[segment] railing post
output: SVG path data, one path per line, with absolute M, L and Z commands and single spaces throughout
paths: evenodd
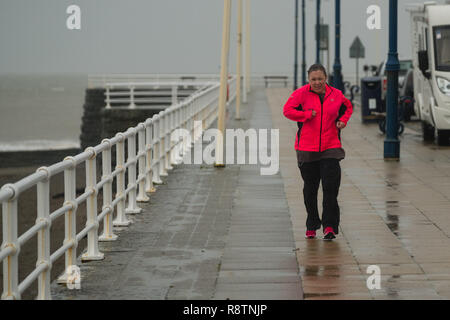
M 182 152 L 182 145 L 180 141 L 184 139 L 183 137 L 178 137 L 177 141 L 173 141 L 173 148 L 171 154 L 171 160 L 173 164 L 177 165 L 181 163 L 182 163 L 181 150 Z M 180 115 L 182 108 L 183 107 L 179 106 L 174 110 L 173 121 L 173 129 L 171 130 L 175 130 L 180 129 L 181 131 Z
M 184 127 L 184 119 L 183 117 L 184 103 L 183 106 L 178 109 L 178 123 L 177 127 L 181 129 L 185 128 Z M 184 150 L 184 141 L 182 140 L 187 140 L 183 138 L 181 141 L 183 141 L 183 142 L 179 142 L 178 155 L 179 159 L 178 163 L 182 163 L 183 162 Z
M 50 195 L 50 177 L 48 169 L 46 167 L 42 167 L 37 170 L 37 172 L 42 171 L 46 173 L 46 179 L 37 183 L 37 218 L 36 223 L 44 222 L 45 226 L 38 231 L 38 253 L 36 266 L 43 264 L 47 266 L 41 273 L 38 278 L 38 293 L 37 300 L 51 300 L 50 287 L 50 273 L 52 266 L 50 259 L 50 229 L 51 225 L 50 212 L 50 205 L 49 201 Z
M 173 107 L 169 107 L 166 112 L 167 112 L 166 120 L 166 124 L 165 128 L 166 128 L 165 132 L 166 140 L 165 160 L 165 164 L 166 170 L 172 170 L 173 168 L 171 165 L 171 154 L 172 144 L 170 136 L 170 134 L 172 131 L 172 129 Z
M 194 124 L 195 140 L 198 140 L 201 135 L 201 127 L 199 131 L 199 127 L 202 125 L 199 125 L 199 121 L 201 124 L 200 109 L 199 99 L 200 98 L 196 97 L 194 99 L 194 115 L 195 119 Z
M 128 226 L 132 221 L 128 220 L 125 214 L 125 202 L 126 198 L 125 189 L 125 177 L 124 154 L 124 137 L 123 133 L 119 133 L 115 136 L 121 137 L 116 146 L 116 162 L 117 160 L 116 169 L 121 171 L 117 173 L 117 178 L 116 180 L 117 184 L 116 199 L 121 198 L 121 200 L 117 202 L 117 213 L 116 218 L 113 222 L 113 226 Z
M 184 103 L 181 108 L 180 111 L 180 128 L 186 130 L 187 130 L 186 121 L 187 120 L 185 116 L 186 104 Z M 180 156 L 183 160 L 185 153 L 185 151 L 187 148 L 187 139 L 183 139 L 181 145 Z
M 188 124 L 190 136 L 192 137 L 191 141 L 191 145 L 188 147 L 190 148 L 195 144 L 194 127 L 195 122 L 194 115 L 194 102 L 192 99 L 189 103 L 188 108 L 188 120 L 189 118 Z
M 104 258 L 104 254 L 99 251 L 98 244 L 98 232 L 99 224 L 97 220 L 97 213 L 98 209 L 97 204 L 97 197 L 98 191 L 96 185 L 96 153 L 93 147 L 89 147 L 84 151 L 93 153 L 92 154 L 89 159 L 86 160 L 86 187 L 85 191 L 91 193 L 86 201 L 87 221 L 85 226 L 95 226 L 88 232 L 87 239 L 87 250 L 81 257 L 82 261 L 86 261 L 101 260 Z
M 65 253 L 65 269 L 62 275 L 58 278 L 57 282 L 60 284 L 67 284 L 69 270 L 72 266 L 76 266 L 77 262 L 76 250 L 78 245 L 76 238 L 76 213 L 77 209 L 76 198 L 76 166 L 75 159 L 69 156 L 63 159 L 72 161 L 72 166 L 64 171 L 64 194 L 65 200 L 64 205 L 71 205 L 71 209 L 65 213 L 65 238 L 63 244 L 72 243 L 72 246 Z
M 196 122 L 196 102 L 194 98 L 193 98 L 191 102 L 191 120 L 192 130 L 192 134 L 193 140 L 192 138 L 193 145 L 194 145 L 197 139 Z
M 117 240 L 118 236 L 114 234 L 113 229 L 113 215 L 114 209 L 112 205 L 112 187 L 113 179 L 111 171 L 111 143 L 109 139 L 105 139 L 101 142 L 108 144 L 108 148 L 102 152 L 102 180 L 107 180 L 103 187 L 103 203 L 102 212 L 105 208 L 109 210 L 105 216 L 103 220 L 103 234 L 99 237 L 99 241 L 112 241 Z
M 138 164 L 139 162 L 138 170 L 139 168 L 138 181 L 139 179 L 138 186 L 139 186 L 137 200 L 139 202 L 147 202 L 150 200 L 145 191 L 146 179 L 146 167 L 147 153 L 145 147 L 145 143 L 146 127 L 144 123 L 140 123 L 138 126 Z
M 134 96 L 134 88 L 135 90 L 134 86 L 130 86 L 130 103 L 129 108 L 132 109 L 136 108 L 136 106 L 134 102 L 135 97 Z
M 172 91 L 171 89 L 172 99 L 172 105 L 173 105 L 177 104 L 178 100 L 177 93 L 178 85 L 176 84 L 174 85 L 172 85 Z
M 136 130 L 133 128 L 128 129 L 131 134 L 128 138 L 128 157 L 127 162 L 129 162 L 128 173 L 128 188 L 132 188 L 129 192 L 128 201 L 128 206 L 126 210 L 126 214 L 133 214 L 142 213 L 142 208 L 137 207 L 136 196 L 137 191 L 136 176 L 136 165 L 137 161 L 136 154 Z
M 13 198 L 2 203 L 2 216 L 3 240 L 1 248 L 4 249 L 11 247 L 14 251 L 3 260 L 3 293 L 1 298 L 5 300 L 19 300 L 21 297 L 18 287 L 19 282 L 18 277 L 18 257 L 20 250 L 20 246 L 18 242 L 18 218 L 17 196 L 16 191 L 11 184 L 3 185 L 3 188 L 11 188 L 13 191 Z
M 189 117 L 189 104 L 185 104 L 183 108 L 183 115 L 182 113 L 183 121 L 183 128 L 189 132 L 189 136 L 190 136 Z M 185 139 L 185 141 L 183 143 L 183 156 L 186 154 L 191 146 L 191 139 Z
M 161 184 L 163 183 L 160 177 L 160 166 L 161 158 L 160 154 L 161 150 L 161 137 L 160 132 L 161 118 L 159 114 L 157 114 L 153 116 L 153 126 L 154 140 L 152 148 L 153 154 L 152 173 L 153 171 L 153 183 L 156 184 Z
M 110 101 L 111 103 L 110 94 L 110 90 L 109 86 L 106 86 L 105 98 L 106 102 L 106 108 L 109 109 L 111 108 Z
M 147 119 L 146 124 L 145 122 L 146 128 L 146 171 L 145 169 L 146 175 L 146 193 L 152 193 L 156 191 L 155 187 L 153 185 L 154 161 L 153 157 L 154 151 L 153 134 L 154 120 L 155 116 L 151 119 Z
M 202 122 L 203 124 L 202 118 L 200 112 L 200 108 L 199 97 L 195 96 L 193 99 L 194 107 L 194 129 L 193 127 L 194 144 L 200 137 L 201 139 L 202 131 Z
M 159 162 L 160 176 L 167 176 L 168 174 L 166 170 L 165 164 L 166 152 L 165 153 L 166 145 L 165 130 L 166 122 L 166 118 L 167 116 L 165 111 L 162 111 L 158 114 L 160 114 L 159 128 L 160 143 Z

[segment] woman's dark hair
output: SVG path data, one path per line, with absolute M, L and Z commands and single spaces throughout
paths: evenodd
M 319 64 L 314 64 L 310 66 L 307 72 L 309 76 L 310 72 L 315 71 L 322 71 L 324 74 L 326 78 L 327 76 L 327 74 L 325 69 L 323 65 Z

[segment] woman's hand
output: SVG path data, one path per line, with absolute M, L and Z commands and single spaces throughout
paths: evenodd
M 312 112 L 312 117 L 313 119 L 316 115 L 316 111 L 315 110 L 311 110 Z
M 346 125 L 345 123 L 341 121 L 337 121 L 336 125 L 338 129 L 343 129 Z

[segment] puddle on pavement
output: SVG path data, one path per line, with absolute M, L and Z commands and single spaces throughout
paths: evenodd
M 327 297 L 336 296 L 340 293 L 304 293 L 304 299 L 319 297 Z
M 312 265 L 307 265 L 306 267 L 305 265 L 305 270 L 303 275 L 306 276 L 318 276 L 319 274 L 319 272 L 320 266 Z
M 398 231 L 399 219 L 398 215 L 394 215 L 387 213 L 386 212 L 386 217 L 388 221 L 386 224 L 391 231 L 395 235 L 398 237 L 399 236 Z
M 395 288 L 389 287 L 387 287 L 386 290 L 386 292 L 389 298 L 390 297 L 395 298 L 399 296 L 398 292 Z
M 399 225 L 399 216 L 395 214 L 391 214 L 388 210 L 392 208 L 396 208 L 400 207 L 398 201 L 390 200 L 392 201 L 386 201 L 386 206 L 385 216 L 387 220 L 386 224 L 393 234 L 398 237 L 399 235 L 398 231 Z
M 304 265 L 304 271 L 302 272 L 302 276 L 321 276 L 339 278 L 340 274 L 341 266 L 337 264 L 333 264 L 333 261 L 330 261 L 330 256 L 334 259 L 339 260 L 339 254 L 341 251 L 339 243 L 336 241 L 323 241 L 316 239 L 317 240 L 307 241 L 306 252 L 302 260 L 306 262 L 310 261 L 314 261 L 314 264 L 309 265 L 309 264 Z M 323 258 L 323 264 L 320 262 Z
M 335 278 L 339 278 L 340 276 L 339 272 L 340 270 L 340 266 L 338 265 L 306 265 L 303 273 L 303 276 L 322 276 Z
M 398 207 L 398 201 L 394 200 L 389 200 L 391 201 L 386 201 L 387 206 L 393 206 Z

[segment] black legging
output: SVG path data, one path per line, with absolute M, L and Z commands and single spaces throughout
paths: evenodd
M 340 211 L 337 199 L 340 184 L 341 174 L 340 164 L 338 159 L 329 158 L 318 161 L 299 163 L 299 166 L 304 183 L 303 193 L 305 206 L 307 211 L 307 219 L 306 224 L 307 230 L 316 230 L 323 226 L 323 231 L 327 227 L 332 227 L 335 233 L 338 234 L 338 229 L 340 218 Z M 320 219 L 318 211 L 317 199 L 319 184 L 322 179 L 323 201 L 323 205 L 322 222 Z

